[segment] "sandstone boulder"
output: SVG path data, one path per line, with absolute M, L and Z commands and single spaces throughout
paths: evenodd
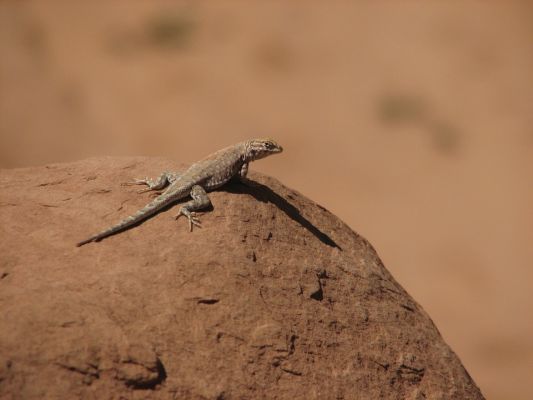
M 249 184 L 236 183 L 210 195 L 214 208 L 200 216 L 204 227 L 189 233 L 185 219 L 174 221 L 177 207 L 163 211 L 140 225 L 102 241 L 77 248 L 75 243 L 132 213 L 149 201 L 152 194 L 136 194 L 137 188 L 119 185 L 133 177 L 156 176 L 162 171 L 179 169 L 171 161 L 151 158 L 96 158 L 68 164 L 0 171 L 0 399 L 82 398 L 98 399 L 483 399 L 479 390 L 423 309 L 406 293 L 385 268 L 371 245 L 328 211 L 273 179 L 253 172 Z

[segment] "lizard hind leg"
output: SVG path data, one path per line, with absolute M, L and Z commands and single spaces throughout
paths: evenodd
M 178 175 L 174 173 L 167 172 L 163 172 L 160 176 L 154 179 L 151 179 L 147 177 L 143 179 L 135 179 L 132 181 L 122 184 L 126 186 L 135 185 L 147 185 L 147 188 L 142 189 L 137 192 L 142 193 L 150 191 L 155 191 L 163 189 L 171 183 L 172 183 L 177 179 Z
M 188 218 L 189 226 L 189 230 L 192 231 L 193 225 L 201 227 L 200 221 L 196 216 L 195 211 L 208 207 L 211 203 L 211 202 L 205 190 L 199 185 L 196 185 L 192 187 L 190 194 L 192 200 L 184 204 L 180 209 L 178 213 L 175 218 L 178 219 L 182 214 Z

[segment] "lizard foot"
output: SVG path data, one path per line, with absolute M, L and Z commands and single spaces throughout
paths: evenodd
M 124 186 L 143 185 L 148 185 L 148 178 L 144 178 L 146 179 L 135 179 L 132 181 L 124 182 L 120 185 Z
M 139 193 L 144 193 L 144 192 L 161 190 L 178 179 L 179 175 L 176 173 L 167 172 L 163 172 L 160 176 L 154 179 L 151 179 L 147 177 L 143 179 L 133 179 L 133 181 L 128 182 L 121 184 L 125 186 L 138 185 L 146 185 L 147 188 L 140 190 Z
M 137 193 L 144 193 L 152 190 L 151 187 L 153 185 L 148 178 L 144 178 L 146 179 L 134 179 L 133 181 L 125 182 L 122 183 L 121 186 L 126 186 L 143 185 L 147 185 L 147 187 L 143 189 L 137 191 Z
M 125 186 L 146 185 L 147 187 L 139 190 L 136 192 L 140 194 L 148 192 L 160 190 L 164 185 L 161 184 L 161 182 L 155 182 L 152 180 L 148 178 L 143 178 L 145 179 L 135 179 L 132 181 L 121 183 L 123 184 L 120 185 Z
M 199 220 L 196 216 L 196 212 L 192 212 L 187 209 L 182 207 L 179 212 L 178 215 L 176 215 L 175 219 L 177 219 L 182 215 L 186 216 L 188 218 L 189 224 L 189 229 L 191 233 L 193 229 L 193 225 L 194 225 L 198 227 L 202 227 Z

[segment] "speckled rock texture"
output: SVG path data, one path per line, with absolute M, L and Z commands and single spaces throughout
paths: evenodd
M 149 201 L 153 193 L 136 194 L 137 188 L 120 186 L 133 177 L 156 176 L 162 171 L 183 169 L 167 159 L 139 158 L 97 158 L 66 164 L 0 171 L 0 399 L 381 399 L 484 399 L 478 388 L 428 316 L 386 270 L 372 246 L 331 213 L 272 178 L 251 172 L 251 183 L 232 183 L 223 190 L 209 194 L 214 207 L 201 215 L 203 227 L 190 233 L 185 219 L 174 220 L 178 207 L 169 208 L 132 229 L 77 249 L 75 243 L 129 215 Z

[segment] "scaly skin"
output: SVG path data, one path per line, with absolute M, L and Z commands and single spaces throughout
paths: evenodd
M 200 227 L 200 223 L 194 212 L 207 207 L 211 204 L 207 192 L 215 190 L 222 186 L 235 177 L 244 178 L 248 170 L 248 164 L 253 161 L 282 152 L 283 148 L 271 139 L 253 139 L 220 150 L 193 164 L 182 174 L 165 172 L 155 180 L 146 178 L 127 183 L 129 185 L 147 185 L 147 188 L 140 191 L 161 190 L 166 187 L 165 191 L 136 213 L 126 218 L 117 224 L 89 238 L 78 243 L 77 247 L 88 243 L 98 241 L 134 225 L 148 218 L 167 206 L 187 197 L 193 198 L 181 207 L 176 219 L 182 215 L 187 216 L 189 223 L 189 230 L 192 231 L 193 224 Z

